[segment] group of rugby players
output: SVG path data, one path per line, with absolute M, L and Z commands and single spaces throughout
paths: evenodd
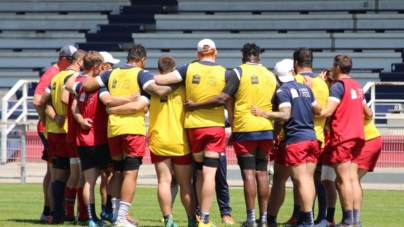
M 35 93 L 34 102 L 44 128 L 42 137 L 47 149 L 48 172 L 44 179 L 45 208 L 40 220 L 55 224 L 81 222 L 93 226 L 107 226 L 97 217 L 95 209 L 94 187 L 101 170 L 102 180 L 101 184 L 103 209 L 100 218 L 110 221 L 114 226 L 133 227 L 139 223 L 128 214 L 135 192 L 138 173 L 146 148 L 145 113 L 149 112 L 149 147 L 152 162 L 155 166 L 158 182 L 158 199 L 166 227 L 176 227 L 172 215 L 171 183 L 174 174 L 180 188 L 180 197 L 188 218 L 188 226 L 208 227 L 213 226 L 209 216 L 216 185 L 216 175 L 220 158 L 225 151 L 226 143 L 233 145 L 242 175 L 247 217 L 242 227 L 257 227 L 277 226 L 277 214 L 284 200 L 286 180 L 291 177 L 294 187 L 294 212 L 287 224 L 291 226 L 360 226 L 360 211 L 362 199 L 360 180 L 367 172 L 373 170 L 381 149 L 381 136 L 372 122 L 373 113 L 367 106 L 362 89 L 358 83 L 348 76 L 353 62 L 347 55 L 336 55 L 331 70 L 326 70 L 317 77 L 312 71 L 313 54 L 308 48 L 299 48 L 293 54 L 293 60 L 285 59 L 277 63 L 274 69 L 275 75 L 259 63 L 262 50 L 255 44 L 246 43 L 242 49 L 242 65 L 232 70 L 228 70 L 214 62 L 218 53 L 214 41 L 205 38 L 197 44 L 197 60 L 176 69 L 174 58 L 167 55 L 160 57 L 158 64 L 159 75 L 154 76 L 144 68 L 146 63 L 146 49 L 138 44 L 128 50 L 127 62 L 123 67 L 112 69 L 113 65 L 119 62 L 108 53 L 92 51 L 85 52 L 68 45 L 62 48 L 58 62 L 43 75 Z M 339 192 L 343 214 L 342 221 L 336 225 L 334 218 L 336 200 L 336 188 Z M 268 186 L 268 159 L 274 160 L 273 186 Z M 232 134 L 227 143 L 225 129 L 225 107 L 227 111 Z M 313 207 L 316 191 L 319 199 L 319 211 L 315 222 L 313 216 Z M 259 219 L 255 215 L 255 198 L 258 193 Z M 76 194 L 78 199 L 78 216 L 76 220 L 74 209 Z M 196 181 L 192 182 L 193 166 L 197 173 Z

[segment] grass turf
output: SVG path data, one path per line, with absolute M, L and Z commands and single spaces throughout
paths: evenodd
M 23 185 L 15 184 L 0 184 L 0 226 L 13 227 L 38 226 L 43 226 L 39 222 L 39 218 L 43 208 L 42 185 L 32 184 Z M 402 205 L 402 192 L 390 191 L 364 191 L 364 198 L 362 213 L 362 218 L 363 226 L 368 227 L 386 227 L 395 226 L 402 221 L 399 214 L 404 212 L 404 208 Z M 156 187 L 138 187 L 130 212 L 132 216 L 140 220 L 139 226 L 164 226 L 160 221 L 161 215 L 156 195 Z M 240 226 L 246 217 L 243 193 L 242 188 L 235 188 L 230 190 L 231 198 L 232 215 L 236 222 L 235 226 Z M 290 217 L 293 207 L 293 202 L 291 190 L 287 190 L 285 202 L 278 217 L 279 222 L 285 221 Z M 179 226 L 187 226 L 185 212 L 181 205 L 179 197 L 178 196 L 173 210 L 174 218 Z M 219 227 L 227 225 L 222 224 L 218 207 L 216 202 L 213 203 L 211 214 L 212 221 Z M 96 209 L 98 215 L 100 212 L 99 196 L 96 197 L 97 202 Z M 340 220 L 341 216 L 340 210 L 338 207 L 335 216 L 336 220 Z

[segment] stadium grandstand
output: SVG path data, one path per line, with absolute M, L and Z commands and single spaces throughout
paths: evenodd
M 351 74 L 366 90 L 366 96 L 376 114 L 376 122 L 383 136 L 385 144 L 377 167 L 404 167 L 404 88 L 404 2 L 400 0 L 309 0 L 305 1 L 297 0 L 204 0 L 130 0 L 75 0 L 71 1 L 43 0 L 30 1 L 26 0 L 0 0 L 0 90 L 2 118 L 2 137 L 1 164 L 20 161 L 22 146 L 20 140 L 22 124 L 29 124 L 25 142 L 26 150 L 25 158 L 27 162 L 39 162 L 42 150 L 42 146 L 35 132 L 37 117 L 32 101 L 33 92 L 41 75 L 57 58 L 59 49 L 66 45 L 73 45 L 84 50 L 108 51 L 121 62 L 113 67 L 119 67 L 125 64 L 128 48 L 134 44 L 143 44 L 147 49 L 147 63 L 145 69 L 157 75 L 157 61 L 162 54 L 170 54 L 175 58 L 178 67 L 195 59 L 195 45 L 201 38 L 209 38 L 215 41 L 219 53 L 216 62 L 231 70 L 240 64 L 240 50 L 245 43 L 257 43 L 264 51 L 261 58 L 261 63 L 272 71 L 275 63 L 286 58 L 292 58 L 293 50 L 299 47 L 309 47 L 314 53 L 313 71 L 317 74 L 323 70 L 332 66 L 334 56 L 338 54 L 347 54 L 353 59 L 353 67 Z M 0 178 L 20 175 L 7 171 L 0 171 Z M 229 151 L 228 162 L 234 164 L 237 158 Z M 13 85 L 21 85 L 12 89 Z

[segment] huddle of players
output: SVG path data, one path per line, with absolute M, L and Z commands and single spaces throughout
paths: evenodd
M 103 58 L 99 53 L 91 51 L 82 56 L 75 56 L 80 50 L 73 54 L 72 60 L 82 58 L 84 69 L 81 77 L 73 71 L 60 73 L 52 80 L 50 88 L 51 99 L 42 97 L 40 116 L 49 128 L 44 108 L 50 99 L 58 116 L 65 116 L 66 110 L 71 108 L 73 117 L 70 122 L 78 122 L 76 133 L 76 145 L 85 179 L 84 198 L 90 220 L 90 226 L 104 226 L 95 213 L 93 188 L 98 175 L 98 169 L 107 169 L 108 159 L 112 158 L 113 174 L 108 184 L 111 202 L 103 218 L 112 221 L 115 226 L 137 226 L 126 219 L 136 188 L 136 179 L 145 151 L 145 126 L 144 121 L 145 109 L 150 104 L 150 147 L 152 161 L 155 165 L 159 181 L 158 196 L 166 227 L 176 226 L 172 218 L 170 186 L 172 168 L 181 188 L 181 199 L 188 217 L 188 226 L 213 226 L 209 218 L 215 185 L 215 175 L 220 155 L 225 149 L 224 104 L 228 110 L 232 131 L 231 141 L 237 156 L 243 179 L 247 212 L 247 219 L 242 226 L 276 226 L 276 216 L 283 201 L 285 182 L 291 175 L 299 196 L 300 214 L 296 226 L 314 226 L 312 209 L 315 193 L 313 175 L 320 151 L 318 146 L 324 144 L 324 136 L 313 129 L 323 130 L 326 118 L 330 116 L 330 141 L 327 145 L 336 174 L 336 180 L 340 193 L 344 215 L 341 226 L 359 225 L 359 216 L 361 192 L 357 174 L 356 160 L 363 145 L 363 116 L 371 118 L 372 114 L 366 106 L 361 88 L 348 74 L 352 64 L 348 56 L 336 56 L 333 65 L 334 78 L 338 80 L 331 88 L 331 95 L 328 99 L 328 87 L 311 72 L 312 52 L 302 47 L 294 53 L 294 60 L 284 60 L 275 66 L 276 77 L 259 63 L 261 51 L 256 44 L 245 44 L 242 50 L 242 65 L 230 71 L 215 63 L 217 52 L 214 42 L 205 38 L 198 43 L 197 52 L 198 60 L 175 70 L 175 60 L 168 56 L 159 58 L 159 70 L 162 75 L 154 76 L 144 69 L 147 51 L 140 45 L 133 46 L 128 52 L 127 64 L 123 67 L 108 71 L 99 76 Z M 267 165 L 274 141 L 280 148 L 272 155 L 275 159 L 274 185 L 268 202 L 269 189 L 268 184 Z M 63 176 L 59 177 L 59 170 L 67 168 L 69 161 L 57 152 L 57 172 L 53 187 L 64 192 Z M 200 222 L 196 221 L 194 195 L 191 184 L 192 156 L 197 169 L 196 193 L 200 208 Z M 53 220 L 61 220 L 63 211 L 60 206 L 63 202 L 63 197 L 54 196 L 55 201 Z M 76 94 L 71 107 L 67 108 L 68 99 L 64 98 L 67 91 Z M 63 143 L 61 138 L 53 138 L 56 133 L 48 130 L 48 142 Z M 255 219 L 255 197 L 258 192 L 259 220 Z M 313 117 L 324 123 L 317 128 L 313 123 Z M 282 128 L 284 133 L 279 142 L 277 138 Z M 70 146 L 62 147 L 54 151 L 60 152 Z M 351 127 L 346 127 L 349 118 Z M 295 70 L 299 75 L 293 77 Z M 277 90 L 277 81 L 281 86 Z

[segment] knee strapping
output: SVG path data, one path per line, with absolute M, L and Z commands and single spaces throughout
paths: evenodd
M 123 172 L 124 170 L 124 161 L 122 160 L 120 161 L 112 160 L 113 168 L 114 171 L 117 172 Z
M 142 163 L 142 157 L 126 157 L 124 161 L 124 169 L 125 171 L 138 170 L 140 166 Z
M 209 167 L 217 168 L 219 164 L 219 159 L 217 158 L 209 158 L 205 157 L 204 160 L 203 165 Z
M 256 161 L 255 169 L 258 171 L 267 171 L 268 159 L 260 159 L 256 158 L 255 163 Z
M 202 171 L 203 167 L 203 162 L 195 162 L 195 165 L 197 170 Z
M 256 168 L 256 158 L 253 156 L 237 156 L 238 164 L 241 170 L 255 170 Z
M 336 174 L 334 169 L 330 166 L 323 165 L 322 167 L 321 178 L 322 182 L 324 180 L 332 181 L 335 181 L 336 177 Z
M 57 163 L 56 167 L 57 169 L 70 170 L 70 159 L 66 157 L 57 157 Z

